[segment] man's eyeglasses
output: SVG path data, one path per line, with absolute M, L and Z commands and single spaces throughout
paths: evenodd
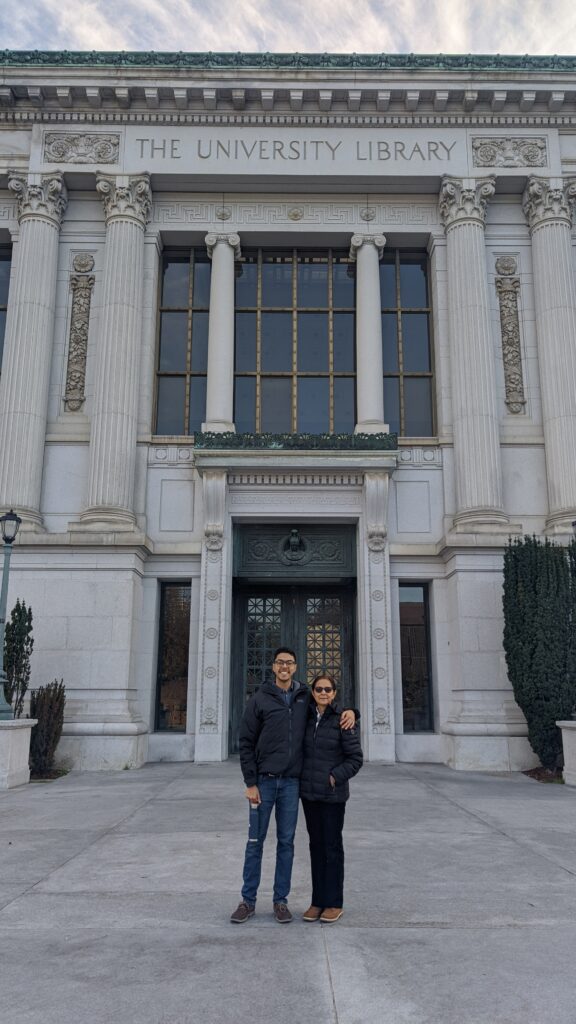
M 274 663 L 277 667 L 282 668 L 290 668 L 296 665 L 296 663 L 294 660 L 286 661 L 282 661 L 276 660 Z
M 319 693 L 328 693 L 333 692 L 333 688 L 332 686 L 320 687 L 322 686 L 317 686 L 314 688 L 314 692 Z

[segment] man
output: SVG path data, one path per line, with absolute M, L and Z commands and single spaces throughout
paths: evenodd
M 290 890 L 294 847 L 294 838 L 298 817 L 299 781 L 302 765 L 303 742 L 311 694 L 309 688 L 295 680 L 296 656 L 290 648 L 280 647 L 275 651 L 272 668 L 275 682 L 263 684 L 247 704 L 240 728 L 240 763 L 246 787 L 245 795 L 250 803 L 250 825 L 244 863 L 241 902 L 230 917 L 231 923 L 243 923 L 254 915 L 258 888 L 260 882 L 263 848 L 272 811 L 275 807 L 277 843 L 273 897 L 274 917 L 280 923 L 289 923 L 293 918 L 286 901 Z M 354 727 L 356 714 L 349 710 L 342 713 L 341 724 L 344 728 Z

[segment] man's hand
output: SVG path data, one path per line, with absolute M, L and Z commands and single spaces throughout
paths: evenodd
M 356 722 L 356 717 L 354 711 L 349 709 L 342 712 L 340 719 L 340 727 L 345 730 L 348 730 L 354 727 Z
M 246 788 L 245 792 L 245 796 L 251 803 L 260 805 L 261 799 L 258 787 L 255 785 Z

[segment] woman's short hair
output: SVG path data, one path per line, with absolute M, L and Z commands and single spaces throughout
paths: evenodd
M 334 676 L 327 672 L 320 672 L 313 680 L 311 686 L 312 690 L 314 690 L 317 682 L 324 679 L 330 682 L 334 691 L 338 688 Z

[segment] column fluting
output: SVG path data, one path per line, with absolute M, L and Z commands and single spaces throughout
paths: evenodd
M 523 198 L 523 207 L 531 233 L 536 327 L 549 503 L 547 526 L 550 532 L 572 532 L 571 523 L 576 517 L 576 299 L 571 237 L 572 216 L 576 199 L 576 179 L 546 179 L 532 176 L 528 182 Z
M 18 199 L 19 237 L 11 279 L 0 391 L 0 507 L 17 509 L 28 528 L 42 528 L 40 503 L 50 372 L 53 343 L 59 232 L 68 199 L 62 173 L 24 175 L 10 171 L 8 186 Z
M 476 527 L 505 527 L 509 520 L 503 510 L 502 477 L 496 387 L 495 357 L 485 255 L 485 221 L 487 204 L 495 192 L 494 178 L 472 179 L 443 178 L 439 202 L 440 215 L 446 231 L 450 349 L 456 494 L 455 529 L 472 533 Z
M 148 175 L 114 177 L 98 174 L 96 188 L 103 202 L 106 218 L 106 246 L 101 295 L 101 316 L 91 433 L 87 507 L 81 515 L 81 523 L 104 529 L 133 528 L 135 523 L 133 504 L 136 452 L 139 381 L 140 371 L 139 360 L 142 320 L 144 245 L 144 231 L 150 215 L 151 191 Z
M 376 433 L 385 432 L 389 429 L 384 420 L 382 332 L 379 264 L 386 241 L 384 235 L 368 235 L 354 234 L 351 239 L 350 258 L 357 262 L 356 289 L 357 422 L 355 433 Z
M 208 341 L 206 412 L 203 430 L 213 432 L 226 432 L 235 430 L 233 418 L 234 366 L 234 261 L 240 258 L 240 236 L 235 233 L 225 234 L 208 234 L 205 239 L 208 254 L 212 261 Z

